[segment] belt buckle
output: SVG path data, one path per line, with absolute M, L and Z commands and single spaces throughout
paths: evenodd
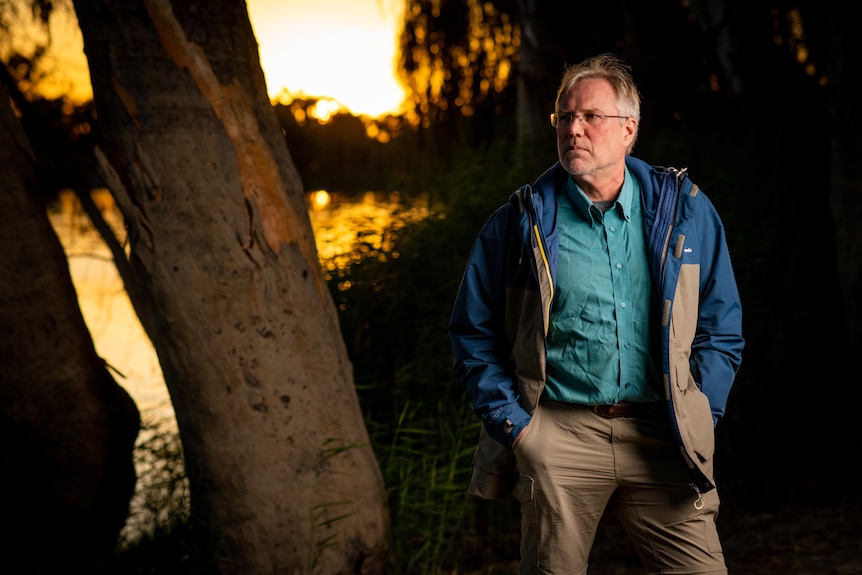
M 629 417 L 633 415 L 636 410 L 635 404 L 623 403 L 617 403 L 619 404 L 599 405 L 592 406 L 591 410 L 597 415 L 601 417 L 612 419 L 612 418 Z

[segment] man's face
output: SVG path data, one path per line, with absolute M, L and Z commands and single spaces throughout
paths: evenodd
M 627 148 L 636 135 L 636 121 L 633 117 L 624 119 L 604 116 L 618 116 L 619 112 L 616 106 L 616 95 L 610 83 L 605 79 L 592 78 L 582 80 L 568 90 L 559 101 L 558 119 L 556 130 L 559 159 L 563 167 L 576 178 L 593 179 L 623 169 Z

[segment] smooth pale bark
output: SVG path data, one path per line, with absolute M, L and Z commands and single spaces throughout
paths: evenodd
M 301 183 L 270 104 L 245 4 L 240 1 L 74 0 L 84 39 L 102 138 L 102 172 L 127 221 L 131 250 L 125 281 L 138 314 L 157 351 L 175 411 L 187 462 L 194 516 L 210 528 L 221 573 L 377 573 L 383 570 L 387 548 L 388 517 L 383 480 L 364 424 L 334 306 L 321 273 Z
M 139 424 L 138 412 L 131 398 L 113 379 L 95 349 L 81 313 L 63 249 L 39 200 L 33 154 L 12 108 L 5 87 L 0 82 L 0 171 L 3 175 L 0 191 L 0 324 L 0 555 L 3 568 L 14 566 L 14 573 L 106 573 L 134 491 L 135 475 L 132 455 Z

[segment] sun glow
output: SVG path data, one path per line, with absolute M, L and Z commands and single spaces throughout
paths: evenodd
M 320 99 L 309 111 L 313 117 L 317 118 L 322 123 L 326 123 L 337 113 L 342 110 L 343 106 L 338 101 L 330 99 Z
M 399 114 L 406 99 L 405 89 L 396 78 L 396 61 L 398 34 L 404 7 L 401 0 L 247 0 L 249 15 L 258 43 L 261 61 L 271 101 L 287 104 L 297 98 L 320 99 L 323 103 L 310 110 L 310 114 L 324 122 L 338 111 L 371 118 Z M 44 77 L 32 87 L 46 98 L 57 98 L 64 95 L 75 103 L 82 103 L 92 98 L 88 68 L 80 30 L 73 10 L 57 9 L 50 21 L 52 43 L 45 60 Z M 0 57 L 6 58 L 11 50 L 30 55 L 33 40 L 44 42 L 48 35 L 21 16 L 10 22 L 12 29 L 24 32 L 0 41 Z
M 399 113 L 406 98 L 405 89 L 396 78 L 397 33 L 404 7 L 401 0 L 319 0 L 315 2 L 274 0 L 248 0 L 249 13 L 259 44 L 262 65 L 272 99 L 286 105 L 296 98 L 324 98 L 336 102 L 353 114 L 374 117 Z M 337 111 L 328 103 L 324 108 L 311 111 L 314 116 L 324 119 Z
M 308 195 L 310 207 L 315 210 L 322 210 L 327 208 L 331 201 L 330 194 L 325 190 L 318 190 L 309 193 Z

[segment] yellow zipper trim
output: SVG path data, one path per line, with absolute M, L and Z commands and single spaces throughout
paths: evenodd
M 546 321 L 550 316 L 550 311 L 554 293 L 554 287 L 549 267 L 549 263 L 546 256 L 541 238 L 537 225 L 534 224 L 533 229 L 537 240 L 537 244 L 542 258 L 542 262 L 547 276 L 550 289 L 550 297 L 547 303 Z

